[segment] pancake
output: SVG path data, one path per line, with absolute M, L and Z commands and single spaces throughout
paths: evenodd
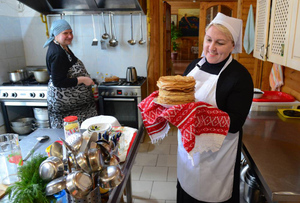
M 159 95 L 157 99 L 157 102 L 163 104 L 167 104 L 174 105 L 187 103 L 194 102 L 195 100 L 195 95 L 194 97 L 195 89 L 195 79 L 191 76 L 182 76 L 178 75 L 174 76 L 161 76 L 157 82 L 157 86 L 159 87 Z

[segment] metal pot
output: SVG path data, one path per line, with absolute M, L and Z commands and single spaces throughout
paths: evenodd
M 43 83 L 47 83 L 48 82 L 50 77 L 49 76 L 47 69 L 41 69 L 33 71 L 34 76 L 37 82 Z
M 130 83 L 135 82 L 137 81 L 137 73 L 135 67 L 130 66 L 130 67 L 127 68 L 126 77 L 126 81 L 128 82 L 132 82 Z
M 11 71 L 9 73 L 9 77 L 11 82 L 16 82 L 21 81 L 28 78 L 28 74 L 26 70 L 20 69 L 19 70 Z
M 34 114 L 35 119 L 39 121 L 47 121 L 49 120 L 48 115 L 48 109 L 46 108 L 33 108 Z

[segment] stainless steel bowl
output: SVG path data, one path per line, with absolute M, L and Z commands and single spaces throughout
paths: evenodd
M 121 183 L 124 178 L 123 172 L 121 170 L 119 166 L 106 166 L 102 168 L 100 172 L 99 177 L 100 186 L 105 189 L 111 189 L 117 186 Z
M 80 199 L 88 195 L 89 193 L 92 189 L 92 180 L 90 175 L 86 173 L 79 171 L 75 171 L 67 175 L 66 182 L 66 189 L 68 190 L 69 194 L 76 198 Z
M 16 127 L 21 127 L 27 125 L 32 125 L 32 124 L 34 120 L 35 119 L 30 117 L 27 117 L 23 118 L 19 118 L 14 120 L 10 122 L 11 124 L 11 126 Z
M 46 185 L 46 196 L 49 196 L 57 193 L 65 189 L 66 187 L 66 177 L 64 176 L 58 178 L 53 180 Z
M 87 173 L 91 173 L 92 171 L 89 165 L 88 158 L 87 159 L 87 154 L 83 152 L 79 152 L 76 156 L 76 162 L 78 165 L 83 171 Z
M 39 169 L 39 174 L 42 179 L 47 181 L 52 180 L 58 177 L 61 177 L 64 173 L 64 167 L 62 159 L 52 156 L 50 157 L 49 157 L 40 164 Z
M 11 126 L 11 127 L 15 133 L 22 135 L 27 134 L 31 132 L 32 132 L 33 128 L 32 124 L 28 125 L 20 126 Z
M 92 172 L 96 172 L 100 170 L 104 165 L 103 156 L 102 158 L 101 150 L 97 148 L 92 148 L 88 150 L 88 154 L 87 156 L 89 163 L 90 169 L 91 167 Z

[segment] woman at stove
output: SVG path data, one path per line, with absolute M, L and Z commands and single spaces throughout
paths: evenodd
M 54 20 L 51 26 L 49 38 L 44 45 L 44 48 L 48 46 L 46 58 L 46 63 L 50 79 L 48 84 L 47 99 L 50 122 L 51 128 L 63 128 L 63 118 L 72 115 L 77 116 L 80 123 L 81 123 L 86 119 L 97 115 L 96 107 L 91 87 L 94 83 L 82 62 L 73 54 L 69 47 L 73 39 L 72 29 L 68 22 L 64 19 Z
M 192 76 L 196 79 L 195 92 L 195 99 L 208 103 L 227 113 L 230 118 L 230 126 L 229 131 L 219 151 L 213 152 L 198 153 L 193 156 L 195 165 L 192 165 L 187 153 L 182 144 L 180 131 L 178 131 L 178 144 L 177 173 L 178 177 L 177 192 L 177 202 L 185 203 L 214 202 L 224 202 L 228 203 L 239 202 L 239 197 L 240 171 L 239 169 L 241 150 L 242 127 L 247 117 L 252 101 L 253 93 L 253 84 L 251 76 L 245 67 L 232 58 L 232 53 L 242 53 L 242 20 L 234 18 L 218 13 L 211 23 L 207 26 L 203 44 L 203 58 L 194 60 L 185 70 L 184 75 Z

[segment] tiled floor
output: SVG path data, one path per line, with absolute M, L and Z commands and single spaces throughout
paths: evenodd
M 176 203 L 176 195 L 177 173 L 176 165 L 177 163 L 177 128 L 171 126 L 168 136 L 162 140 L 159 144 L 152 144 L 148 135 L 146 135 L 143 143 L 141 143 L 134 165 L 132 169 L 132 187 L 133 203 Z M 241 196 L 241 203 L 245 202 Z M 241 183 L 241 188 L 243 191 L 243 186 Z

